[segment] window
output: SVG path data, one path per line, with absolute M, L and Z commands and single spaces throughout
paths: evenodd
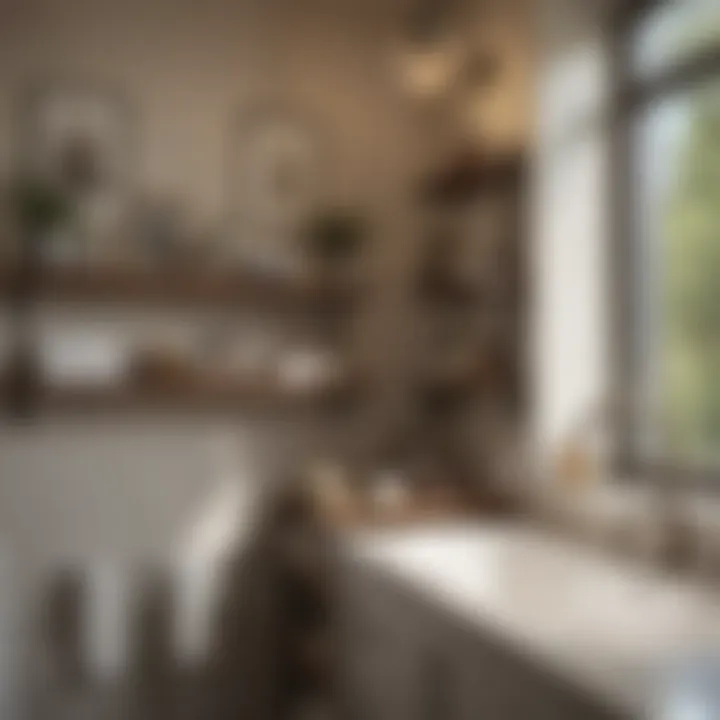
M 720 465 L 720 3 L 716 0 L 685 0 L 661 3 L 634 20 L 631 29 L 623 74 L 630 89 L 625 128 L 631 140 L 630 166 L 632 198 L 628 237 L 634 249 L 631 297 L 633 337 L 625 338 L 633 356 L 633 383 L 641 409 L 631 451 L 641 458 L 651 452 L 655 458 L 683 465 Z
M 632 72 L 639 78 L 647 78 L 700 55 L 706 51 L 712 51 L 720 41 L 720 3 L 716 0 L 679 0 L 675 2 L 663 2 L 660 7 L 647 14 L 637 26 L 631 53 Z

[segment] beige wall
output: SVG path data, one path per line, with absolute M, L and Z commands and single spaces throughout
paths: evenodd
M 371 290 L 360 330 L 359 354 L 380 372 L 392 351 L 386 346 L 393 333 L 396 281 L 409 248 L 408 213 L 403 210 L 421 147 L 404 98 L 398 93 L 385 54 L 392 28 L 386 3 L 348 4 L 346 12 L 329 12 L 333 4 L 316 0 L 304 3 L 214 0 L 62 0 L 0 1 L 0 172 L 8 172 L 13 154 L 13 119 L 19 97 L 29 84 L 45 80 L 88 82 L 114 89 L 126 99 L 135 122 L 137 186 L 176 192 L 185 198 L 204 224 L 221 224 L 226 211 L 226 154 L 233 115 L 268 98 L 307 118 L 311 128 L 317 128 L 328 149 L 327 184 L 329 194 L 370 213 L 375 225 L 370 266 L 385 273 Z M 248 417 L 231 424 L 220 419 L 179 425 L 177 421 L 76 423 L 45 421 L 38 427 L 0 429 L 0 541 L 38 562 L 93 554 L 108 559 L 166 556 L 203 509 L 203 504 L 236 469 L 219 466 L 212 449 L 220 442 L 234 446 L 240 479 L 263 485 L 272 481 L 278 470 L 336 447 L 347 447 L 348 432 L 332 420 L 309 424 L 303 419 L 261 419 Z M 0 315 L 0 347 L 7 327 Z
M 403 413 L 405 362 L 411 347 L 413 312 L 408 300 L 420 234 L 412 194 L 419 175 L 447 149 L 447 126 L 428 128 L 425 112 L 399 91 L 395 71 L 404 0 L 0 0 L 0 179 L 9 172 L 14 149 L 13 119 L 19 97 L 30 83 L 46 80 L 89 82 L 114 89 L 124 97 L 135 120 L 135 178 L 138 187 L 175 192 L 187 200 L 201 225 L 219 226 L 227 214 L 226 191 L 227 148 L 233 114 L 266 97 L 307 118 L 326 141 L 329 160 L 324 178 L 329 199 L 343 200 L 369 213 L 374 233 L 367 257 L 369 287 L 357 325 L 357 355 L 376 379 L 367 410 L 347 429 L 333 422 L 308 424 L 302 420 L 248 418 L 233 425 L 218 419 L 200 423 L 154 422 L 45 422 L 37 427 L 0 428 L 0 550 L 9 547 L 29 574 L 55 560 L 77 558 L 110 563 L 168 557 L 227 479 L 264 485 L 280 469 L 333 447 L 371 448 Z M 494 17 L 494 25 L 478 20 L 477 42 L 496 44 L 510 57 L 503 67 L 502 86 L 487 95 L 479 123 L 483 135 L 504 146 L 522 142 L 529 124 L 527 102 L 531 63 L 520 31 Z M 0 353 L 5 324 L 0 316 Z M 472 38 L 475 25 L 464 28 Z
M 399 12 L 397 4 L 380 2 L 335 4 L 322 0 L 307 2 L 244 0 L 165 0 L 116 2 L 112 0 L 33 0 L 9 3 L 0 28 L 0 169 L 9 167 L 13 151 L 12 120 L 19 96 L 28 84 L 46 79 L 87 81 L 114 88 L 126 98 L 135 120 L 136 183 L 140 187 L 173 191 L 184 197 L 202 225 L 222 227 L 230 210 L 227 199 L 228 147 L 233 119 L 243 110 L 268 99 L 307 119 L 310 129 L 316 129 L 326 149 L 323 183 L 329 200 L 343 200 L 370 215 L 373 231 L 367 259 L 372 285 L 359 327 L 359 359 L 377 373 L 384 373 L 392 353 L 388 346 L 397 335 L 399 294 L 414 239 L 407 208 L 415 179 L 424 164 L 430 145 L 413 115 L 413 107 L 399 91 L 393 68 L 393 47 Z
M 225 179 L 227 146 L 233 114 L 267 97 L 308 118 L 327 143 L 329 161 L 324 181 L 330 198 L 344 200 L 368 212 L 374 229 L 368 254 L 368 291 L 357 322 L 357 356 L 374 378 L 374 394 L 353 428 L 353 440 L 361 447 L 372 447 L 402 414 L 414 315 L 408 299 L 421 232 L 412 199 L 417 178 L 447 145 L 448 126 L 428 128 L 426 112 L 399 90 L 396 65 L 406 0 L 340 0 L 9 0 L 0 0 L 0 174 L 9 170 L 13 149 L 13 117 L 20 94 L 37 80 L 86 81 L 117 90 L 126 99 L 135 121 L 137 186 L 175 191 L 186 198 L 202 223 L 219 224 L 227 212 Z M 110 548 L 124 545 L 116 533 L 132 516 L 132 504 L 193 504 L 193 483 L 178 485 L 173 466 L 199 467 L 197 445 L 167 442 L 163 451 L 173 459 L 157 473 L 154 496 L 146 497 L 143 478 L 154 469 L 155 430 L 130 443 L 116 426 L 101 425 L 86 441 L 108 451 L 91 466 L 83 461 L 83 429 L 64 428 L 35 435 L 0 433 L 3 453 L 14 460 L 0 465 L 0 528 L 31 536 L 50 549 L 66 531 Z M 471 43 L 498 48 L 506 59 L 501 64 L 500 86 L 488 92 L 478 126 L 493 143 L 512 146 L 521 142 L 530 123 L 528 102 L 532 63 L 527 41 L 527 26 L 512 17 L 472 15 L 462 32 Z M 262 431 L 267 443 L 285 441 L 295 454 L 308 455 L 325 431 L 300 433 L 292 423 Z M 183 514 L 158 512 L 158 527 L 135 538 L 146 551 L 165 548 Z M 249 422 L 231 429 L 242 448 L 252 446 L 257 436 Z M 99 502 L 97 520 L 82 529 L 85 500 L 89 492 Z M 55 516 L 55 510 L 65 502 L 78 505 L 72 513 Z M 253 466 L 261 479 L 269 473 L 262 462 Z M 34 527 L 32 517 L 53 517 L 52 521 Z M 124 501 L 112 489 L 121 476 Z M 210 481 L 197 469 L 199 487 Z M 212 434 L 217 425 L 209 422 L 203 431 Z M 117 511 L 116 524 L 103 521 Z
M 305 117 L 326 142 L 330 158 L 326 186 L 328 193 L 357 203 L 382 204 L 389 194 L 393 202 L 433 155 L 440 138 L 426 133 L 421 110 L 399 91 L 397 72 L 405 0 L 354 2 L 262 0 L 167 0 L 115 2 L 111 0 L 3 0 L 3 20 L 0 30 L 0 166 L 6 168 L 12 155 L 13 133 L 10 125 L 19 94 L 29 83 L 52 79 L 91 82 L 113 89 L 125 97 L 135 120 L 136 179 L 139 186 L 170 188 L 187 198 L 203 219 L 213 222 L 226 211 L 226 156 L 233 114 L 267 96 Z M 477 96 L 474 122 L 478 133 L 495 144 L 516 145 L 524 141 L 529 127 L 532 54 L 528 45 L 528 20 L 526 16 L 473 13 L 459 31 L 465 40 L 502 55 L 500 83 Z
M 328 14 L 322 3 L 249 2 L 169 0 L 114 2 L 110 0 L 68 0 L 60 3 L 39 0 L 10 4 L 0 28 L 0 157 L 5 164 L 11 153 L 12 136 L 7 127 L 17 96 L 28 83 L 52 79 L 92 82 L 119 91 L 126 99 L 135 119 L 137 174 L 138 184 L 177 190 L 205 216 L 213 219 L 224 210 L 225 159 L 232 114 L 268 96 L 307 116 L 311 126 L 317 126 L 329 146 L 334 163 L 330 187 L 341 194 L 379 196 L 405 170 L 411 156 L 412 132 L 385 66 L 383 48 L 388 30 L 379 30 L 377 16 L 383 14 L 382 6 L 358 11 L 349 3 L 347 12 Z

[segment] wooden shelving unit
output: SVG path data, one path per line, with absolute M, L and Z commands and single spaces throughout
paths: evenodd
M 522 221 L 524 202 L 524 157 L 519 154 L 500 157 L 462 156 L 419 184 L 418 212 L 424 220 L 425 257 L 421 260 L 414 290 L 418 333 L 417 359 L 410 382 L 409 442 L 420 449 L 421 463 L 426 456 L 444 472 L 465 502 L 481 493 L 483 482 L 493 471 L 492 443 L 472 433 L 490 426 L 488 418 L 523 418 L 526 399 L 523 350 L 520 340 L 524 335 L 526 310 Z M 482 497 L 479 506 L 487 507 L 487 498 Z
M 0 298 L 16 316 L 15 328 L 20 328 L 28 309 L 43 303 L 87 307 L 122 306 L 133 312 L 158 307 L 171 310 L 204 309 L 258 314 L 277 313 L 283 316 L 301 314 L 321 318 L 327 315 L 343 317 L 352 311 L 359 284 L 349 274 L 317 271 L 295 276 L 269 275 L 245 268 L 195 270 L 188 268 L 157 270 L 128 265 L 85 267 L 38 267 L 21 269 L 7 266 L 0 268 Z M 0 381 L 0 387 L 11 414 L 36 415 L 80 415 L 84 413 L 238 413 L 258 410 L 278 412 L 345 407 L 357 395 L 358 377 L 344 373 L 341 379 L 300 389 L 277 382 L 214 377 L 208 373 L 180 382 L 174 377 L 168 382 L 137 382 L 133 379 L 108 386 L 85 385 L 49 387 L 37 372 L 33 372 L 25 357 L 25 367 L 11 369 Z
M 417 282 L 417 298 L 423 316 L 447 322 L 463 317 L 477 321 L 482 318 L 498 318 L 506 329 L 504 341 L 497 332 L 493 338 L 481 341 L 471 339 L 476 359 L 470 372 L 456 373 L 437 372 L 421 373 L 418 382 L 419 392 L 442 390 L 472 398 L 479 392 L 487 392 L 489 385 L 505 385 L 509 379 L 517 386 L 521 372 L 516 340 L 524 332 L 524 279 L 521 223 L 524 180 L 524 160 L 522 155 L 509 154 L 485 159 L 468 155 L 459 157 L 450 165 L 420 184 L 420 212 L 461 212 L 484 199 L 512 204 L 511 219 L 496 245 L 502 250 L 499 266 L 491 279 L 501 281 L 502 291 L 481 283 L 453 277 L 452 269 L 443 265 L 442 258 L 429 256 L 423 265 Z M 512 345 L 512 352 L 502 345 Z

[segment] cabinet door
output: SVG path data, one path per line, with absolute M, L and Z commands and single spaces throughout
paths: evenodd
M 446 641 L 434 635 L 431 642 L 423 647 L 417 657 L 416 666 L 417 671 L 416 682 L 418 690 L 415 706 L 415 717 L 419 720 L 462 720 L 459 692 L 460 688 L 459 680 L 462 674 L 462 666 L 454 648 L 448 646 Z
M 584 693 L 568 679 L 564 679 L 524 653 L 491 627 L 465 621 L 417 595 L 408 595 L 408 616 L 425 629 L 422 668 L 418 685 L 424 698 L 422 710 L 415 715 L 422 720 L 573 720 L 618 720 L 619 714 L 613 713 L 596 698 Z
M 466 637 L 463 644 L 461 668 L 458 683 L 458 711 L 457 720 L 497 720 L 521 718 L 531 720 L 619 720 L 620 716 L 613 713 L 600 703 L 598 699 L 585 694 L 572 684 L 538 665 L 536 661 L 526 657 L 516 648 L 504 647 L 498 638 L 490 634 L 484 636 L 479 633 Z
M 344 604 L 345 626 L 346 703 L 349 717 L 355 720 L 576 720 L 618 720 L 618 716 L 611 713 L 597 702 L 510 646 L 490 628 L 464 622 L 399 584 L 368 572 L 357 574 L 345 588 Z
M 343 693 L 348 716 L 356 720 L 418 720 L 415 709 L 418 691 L 415 669 L 418 641 L 413 624 L 409 622 L 405 607 L 387 588 L 386 584 L 366 573 L 354 573 L 345 578 L 342 600 L 344 604 L 342 613 L 344 670 Z

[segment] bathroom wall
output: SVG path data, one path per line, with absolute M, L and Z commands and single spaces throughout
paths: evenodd
M 126 102 L 134 127 L 131 150 L 136 187 L 176 193 L 188 204 L 200 226 L 221 227 L 228 212 L 227 157 L 233 123 L 242 111 L 268 99 L 300 117 L 317 134 L 325 148 L 324 183 L 329 199 L 348 202 L 372 217 L 373 235 L 368 260 L 372 274 L 385 273 L 370 293 L 372 306 L 362 310 L 358 356 L 380 375 L 388 337 L 392 337 L 393 312 L 378 307 L 395 305 L 393 277 L 411 243 L 404 203 L 420 160 L 418 134 L 405 97 L 399 92 L 391 66 L 396 10 L 382 2 L 346 3 L 341 12 L 329 2 L 195 0 L 69 0 L 59 3 L 48 0 L 0 0 L 0 177 L 9 174 L 13 158 L 17 108 L 27 87 L 39 82 L 84 82 L 116 93 Z M 262 439 L 275 447 L 252 465 L 258 482 L 266 482 L 273 473 L 272 460 L 290 454 L 308 456 L 314 447 L 333 444 L 328 428 L 290 419 L 272 423 L 251 418 L 235 423 L 211 420 L 178 431 L 177 422 L 158 422 L 138 431 L 137 421 L 91 424 L 45 421 L 40 428 L 0 428 L 0 536 L 14 542 L 33 542 L 37 552 L 101 547 L 143 554 L 165 551 L 191 511 L 217 480 L 205 447 L 214 437 L 231 438 L 243 456 Z
M 20 95 L 30 83 L 59 81 L 88 82 L 118 93 L 125 101 L 135 124 L 133 148 L 137 185 L 178 191 L 202 217 L 212 223 L 226 208 L 226 157 L 232 122 L 239 112 L 261 99 L 273 99 L 304 118 L 327 145 L 334 167 L 329 167 L 331 190 L 341 196 L 382 196 L 383 189 L 397 184 L 397 174 L 407 172 L 408 156 L 412 154 L 412 129 L 403 116 L 401 98 L 394 90 L 385 47 L 392 29 L 384 20 L 391 15 L 381 3 L 346 4 L 342 12 L 327 12 L 332 6 L 318 0 L 298 6 L 285 0 L 273 2 L 209 0 L 200 4 L 186 0 L 161 0 L 152 3 L 75 0 L 64 2 L 3 0 L 0 54 L 0 157 L 5 167 L 12 155 L 13 134 L 7 130 Z
M 421 239 L 414 199 L 417 179 L 448 149 L 447 129 L 426 123 L 433 110 L 402 92 L 397 71 L 407 1 L 257 0 L 0 0 L 0 178 L 9 174 L 15 149 L 16 111 L 25 89 L 36 82 L 83 81 L 118 93 L 126 102 L 135 130 L 131 149 L 136 187 L 175 192 L 187 201 L 200 225 L 221 226 L 228 212 L 227 155 L 234 116 L 266 98 L 307 120 L 325 145 L 324 185 L 329 199 L 344 201 L 369 214 L 372 230 L 367 256 L 367 291 L 353 329 L 355 359 L 366 369 L 374 390 L 361 413 L 344 429 L 331 420 L 309 425 L 302 420 L 263 421 L 259 432 L 254 418 L 232 424 L 217 419 L 178 429 L 177 423 L 102 422 L 97 424 L 44 421 L 39 428 L 0 428 L 0 538 L 32 544 L 40 554 L 90 545 L 136 553 L 163 553 L 199 499 L 216 482 L 204 448 L 214 437 L 231 438 L 242 456 L 261 441 L 270 449 L 250 464 L 258 482 L 265 482 L 276 458 L 307 457 L 336 445 L 370 448 L 403 416 L 407 354 L 414 352 L 411 342 L 413 311 L 409 300 L 416 253 Z M 501 53 L 499 82 L 484 94 L 471 121 L 482 141 L 509 148 L 522 143 L 533 120 L 529 90 L 532 80 L 528 18 L 516 11 L 481 11 L 479 3 L 462 30 L 471 44 Z M 136 519 L 145 529 L 123 535 Z M 445 114 L 457 111 L 448 102 Z M 5 327 L 0 316 L 0 341 Z
M 258 101 L 269 100 L 304 118 L 325 144 L 324 185 L 328 199 L 349 203 L 369 215 L 373 232 L 367 254 L 368 289 L 356 323 L 354 349 L 357 361 L 367 369 L 375 391 L 358 417 L 346 426 L 332 421 L 263 417 L 182 421 L 176 419 L 74 420 L 45 419 L 35 426 L 0 426 L 0 554 L 7 553 L 10 578 L 23 577 L 25 589 L 49 566 L 70 561 L 117 567 L 151 559 L 166 561 L 191 541 L 194 527 L 213 522 L 210 511 L 230 483 L 266 487 L 285 468 L 335 449 L 371 448 L 403 413 L 405 365 L 412 312 L 408 297 L 419 239 L 414 194 L 417 179 L 448 149 L 447 128 L 427 125 L 428 109 L 401 92 L 397 72 L 400 30 L 408 2 L 380 0 L 201 0 L 0 0 L 0 183 L 9 175 L 15 151 L 17 109 L 26 88 L 39 82 L 85 82 L 117 93 L 126 104 L 134 127 L 131 155 L 136 188 L 175 193 L 187 202 L 199 227 L 222 228 L 228 214 L 228 150 L 234 117 Z M 493 144 L 513 147 L 523 142 L 531 122 L 528 91 L 531 75 L 525 35 L 499 15 L 477 17 L 477 34 L 468 26 L 473 43 L 497 45 L 503 55 L 501 81 L 476 108 L 477 133 Z M 7 318 L 0 313 L 0 353 Z M 12 623 L 0 622 L 0 632 L 16 630 Z M 0 670 L 0 684 L 8 685 L 9 674 Z

